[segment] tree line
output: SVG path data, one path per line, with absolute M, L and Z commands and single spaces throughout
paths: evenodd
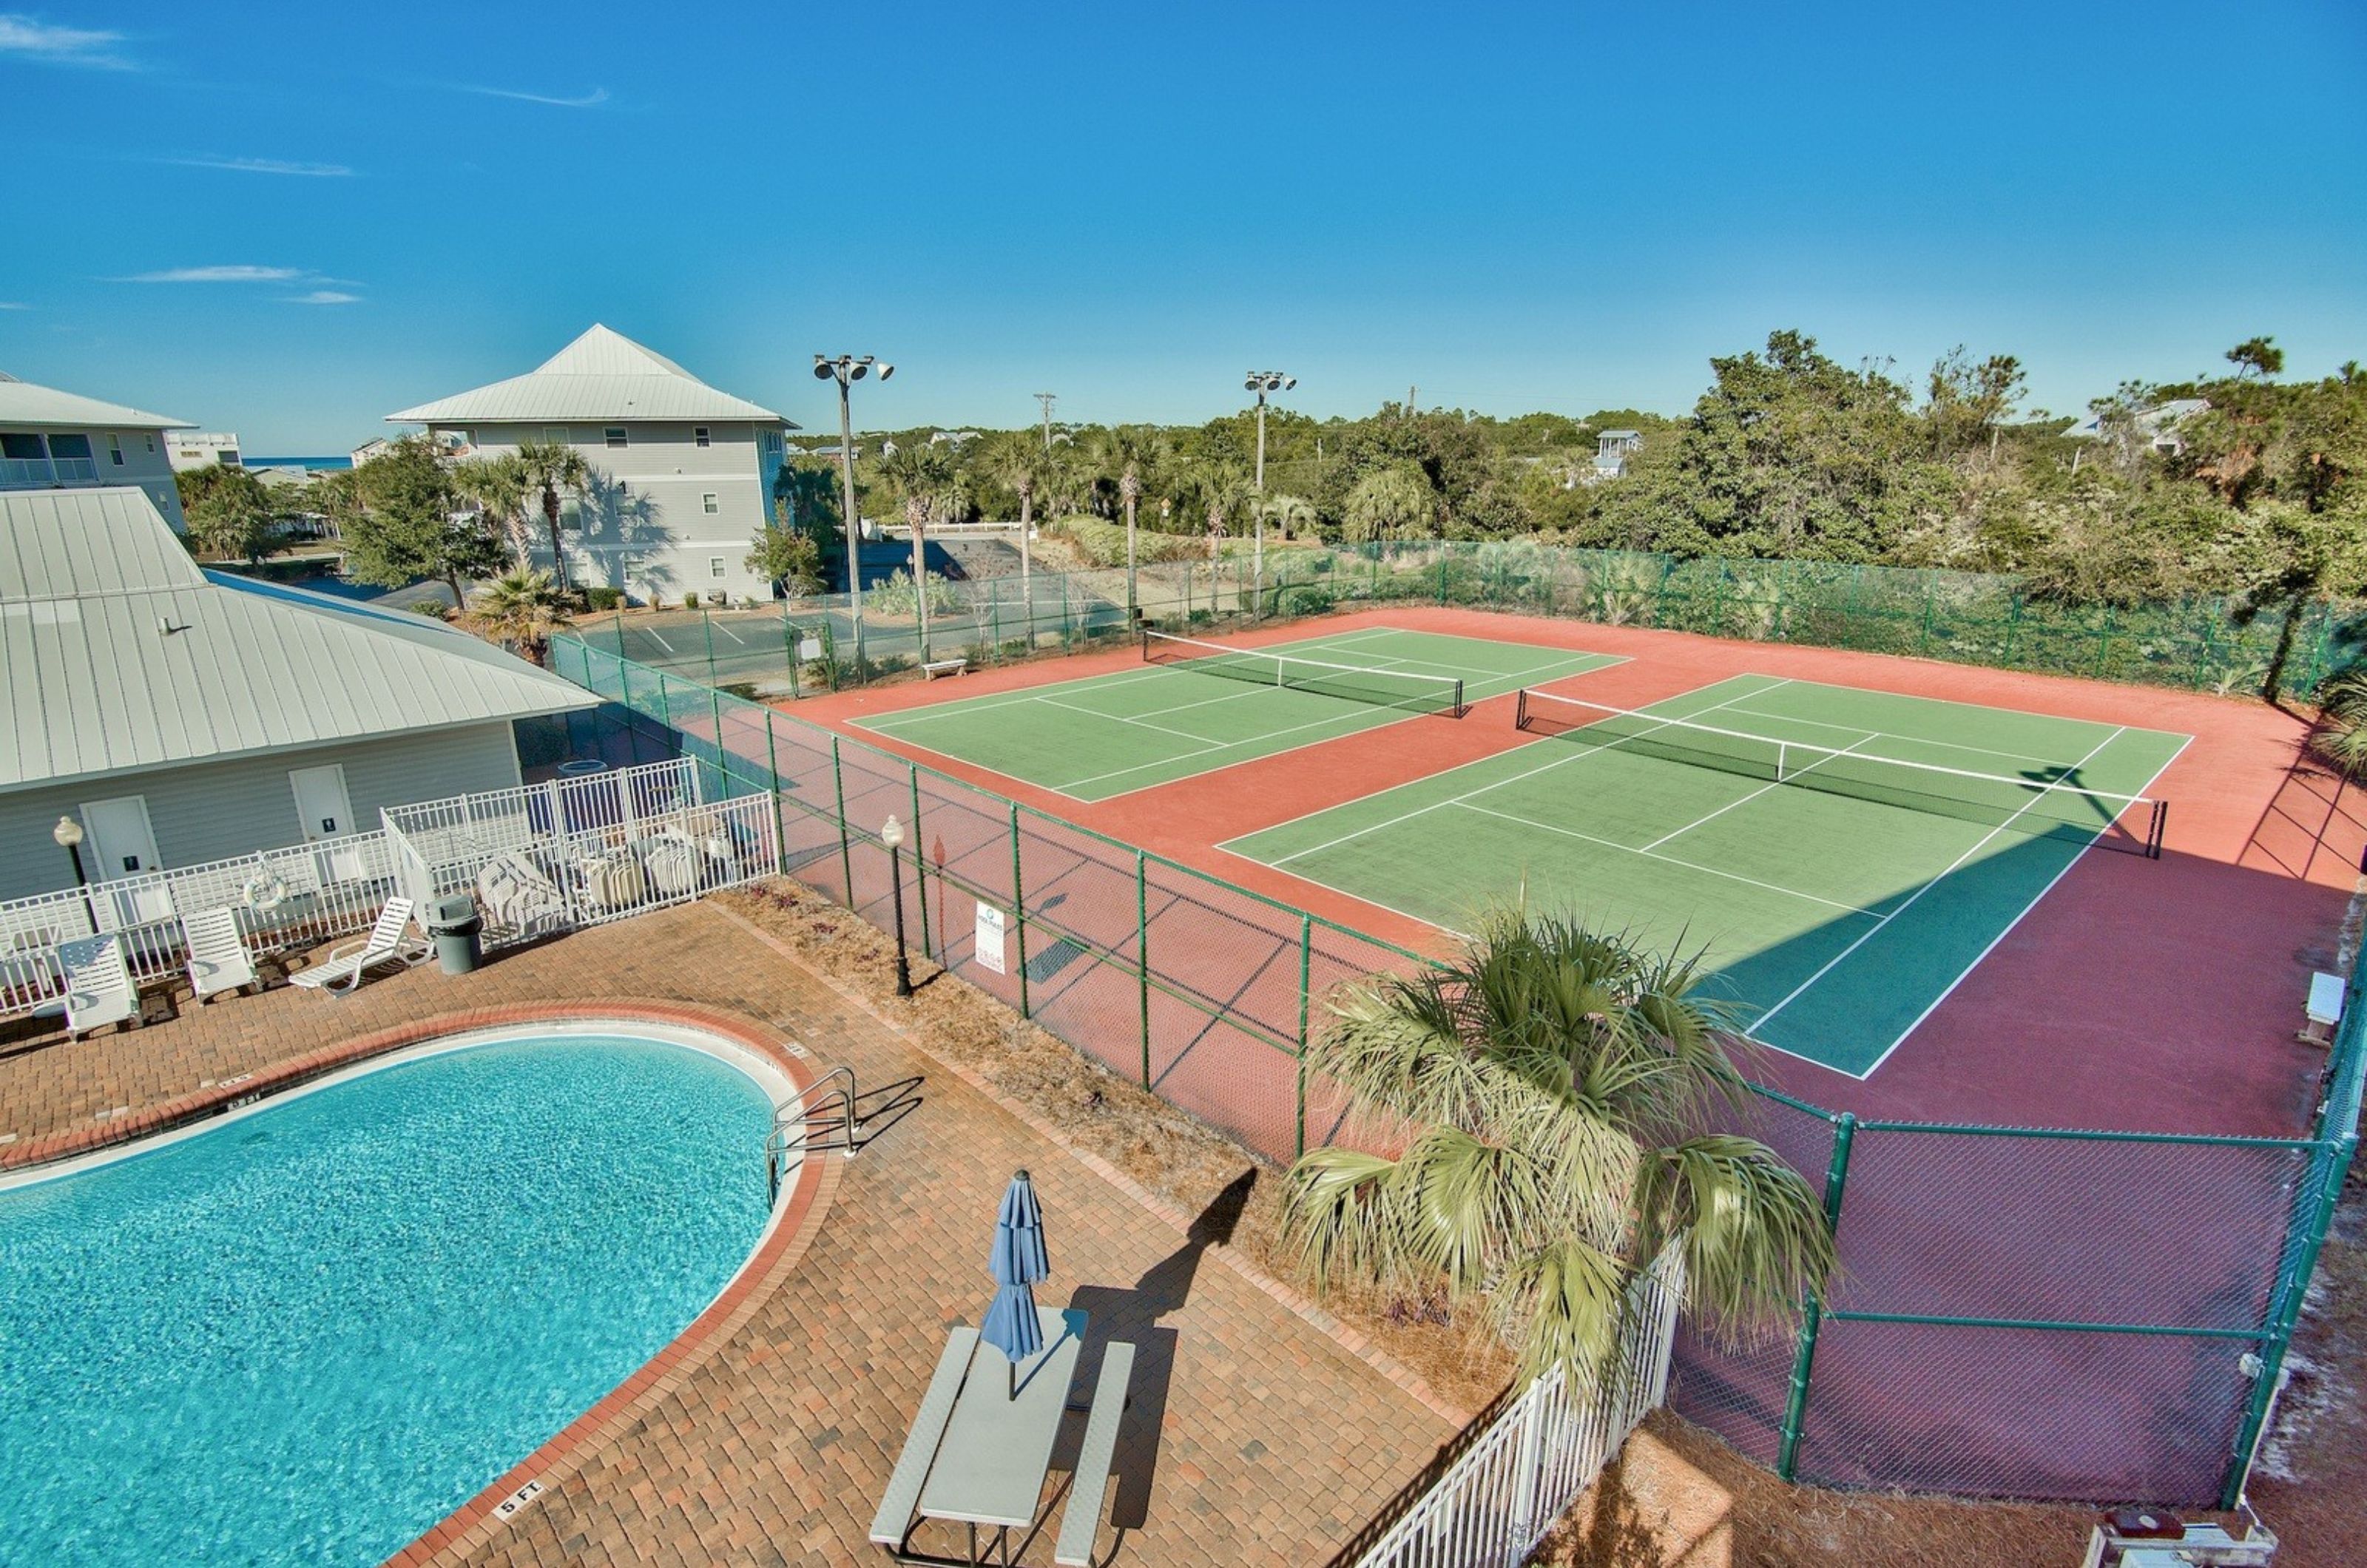
M 2265 336 L 2229 350 L 2225 373 L 2174 383 L 2125 383 L 2091 405 L 2093 434 L 2067 434 L 2070 418 L 2023 408 L 2027 377 L 2016 357 L 1951 352 L 1912 385 L 1888 363 L 1839 364 L 1801 332 L 1777 331 L 1762 348 L 1711 360 L 1711 384 L 1681 419 L 1629 409 L 1508 418 L 1392 404 L 1353 421 L 1269 410 L 1265 491 L 1252 487 L 1256 421 L 1248 410 L 1195 426 L 1056 426 L 1048 451 L 1040 429 L 951 433 L 925 427 L 858 437 L 857 505 L 875 518 L 915 510 L 928 522 L 1080 514 L 1121 521 L 1132 484 L 1142 527 L 1174 533 L 1241 532 L 1246 522 L 1326 542 L 1537 536 L 1571 546 L 1947 569 L 2019 575 L 2034 592 L 2078 601 L 2130 603 L 2205 592 L 2269 601 L 2297 594 L 2367 594 L 2367 379 L 2355 362 L 2321 379 L 2283 378 L 2283 354 Z M 833 558 L 842 507 L 834 456 L 794 456 L 775 493 L 779 523 Z M 1644 441 L 1624 476 L 1594 481 L 1596 435 L 1613 428 L 1639 431 Z

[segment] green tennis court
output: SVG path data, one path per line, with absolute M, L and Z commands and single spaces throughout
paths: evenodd
M 1297 642 L 1244 648 L 1152 637 L 1141 669 L 909 710 L 858 721 L 862 728 L 1082 800 L 1097 801 L 1401 720 L 1444 722 L 1464 705 L 1615 663 L 1619 658 L 1381 626 Z
M 1760 675 L 1739 675 L 1629 715 L 1532 693 L 1523 725 L 1540 738 L 1500 755 L 1230 841 L 1226 850 L 1453 931 L 1488 902 L 1518 897 L 1662 942 L 1705 949 L 1713 985 L 1761 1042 L 1862 1078 L 1944 997 L 2082 852 L 2094 845 L 2155 853 L 2164 808 L 2145 795 L 2188 737 Z

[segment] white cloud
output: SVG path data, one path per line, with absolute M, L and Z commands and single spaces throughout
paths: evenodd
M 53 26 L 20 13 L 0 13 L 0 53 L 43 62 L 106 69 L 132 69 L 131 62 L 112 51 L 124 39 L 119 32 Z
M 314 276 L 297 268 L 238 265 L 172 268 L 117 278 L 111 281 L 150 284 L 169 283 L 204 283 L 293 282 L 308 280 Z
M 29 304 L 18 301 L 0 301 L 0 310 L 27 310 L 31 309 Z
M 605 87 L 595 88 L 591 93 L 578 96 L 561 96 L 482 85 L 463 84 L 457 86 L 457 90 L 476 95 L 556 107 L 570 108 L 592 108 L 606 103 L 610 96 Z
M 362 297 L 350 293 L 329 289 L 316 289 L 303 295 L 289 297 L 289 302 L 309 305 L 331 306 L 358 302 Z
M 355 172 L 345 165 L 256 158 L 197 156 L 161 158 L 153 161 L 174 166 L 297 177 L 349 177 Z

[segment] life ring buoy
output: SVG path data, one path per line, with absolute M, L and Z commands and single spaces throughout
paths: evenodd
M 289 897 L 286 881 L 268 870 L 257 872 L 247 879 L 242 889 L 243 897 L 248 907 L 260 912 L 268 912 L 277 908 Z

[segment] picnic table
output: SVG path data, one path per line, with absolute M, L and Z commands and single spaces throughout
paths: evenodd
M 891 1476 L 869 1537 L 899 1562 L 912 1563 L 980 1563 L 980 1528 L 999 1540 L 1002 1562 L 1012 1562 L 1010 1534 L 1034 1527 L 1090 1318 L 1082 1311 L 1038 1307 L 1044 1349 L 1014 1366 L 999 1350 L 980 1345 L 977 1329 L 958 1326 L 951 1334 Z M 1059 1562 L 1086 1562 L 1100 1510 L 1132 1361 L 1131 1345 L 1107 1346 L 1055 1559 Z M 969 1547 L 964 1558 L 935 1557 L 910 1547 L 916 1517 L 965 1525 Z M 1082 1529 L 1083 1552 L 1073 1550 Z

